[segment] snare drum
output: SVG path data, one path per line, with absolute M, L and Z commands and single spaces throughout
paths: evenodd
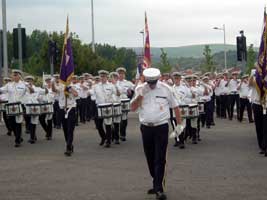
M 5 112 L 6 110 L 5 105 L 9 102 L 7 101 L 0 101 L 0 112 Z
M 53 103 L 51 102 L 49 103 L 44 103 L 40 104 L 40 110 L 41 114 L 53 114 L 54 110 L 53 107 Z
M 189 105 L 179 105 L 179 107 L 182 119 L 183 118 L 187 118 L 188 117 L 189 109 Z
M 39 104 L 33 103 L 35 104 L 25 104 L 26 111 L 26 115 L 35 116 L 40 115 L 41 113 L 41 109 L 40 104 Z
M 198 107 L 198 105 L 196 104 L 189 104 L 189 107 L 188 118 L 195 118 L 199 116 Z
M 113 114 L 113 107 L 112 103 L 102 103 L 104 104 L 99 104 L 97 105 L 97 109 L 98 117 L 101 118 L 112 118 Z
M 130 99 L 121 99 L 121 106 L 122 112 L 129 112 L 130 110 Z
M 198 104 L 198 108 L 199 114 L 205 114 L 204 107 L 205 102 L 203 101 L 199 101 Z
M 16 102 L 12 103 L 6 103 L 5 108 L 6 106 L 6 112 L 7 116 L 15 116 L 22 115 L 23 113 L 23 111 L 22 106 L 20 102 Z
M 122 115 L 121 107 L 121 103 L 113 103 L 113 117 L 117 117 Z

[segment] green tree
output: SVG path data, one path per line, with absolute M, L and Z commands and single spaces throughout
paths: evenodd
M 213 57 L 211 53 L 211 49 L 210 49 L 209 45 L 205 45 L 203 52 L 204 58 L 204 63 L 202 63 L 200 67 L 203 73 L 204 72 L 214 72 L 215 68 L 214 66 Z
M 250 45 L 247 52 L 247 71 L 245 72 L 250 73 L 251 70 L 254 66 L 255 61 L 256 63 L 256 52 L 254 50 L 253 44 L 250 44 Z
M 169 72 L 171 71 L 172 67 L 169 62 L 167 53 L 165 52 L 163 48 L 159 49 L 161 50 L 160 60 L 159 67 L 162 73 Z

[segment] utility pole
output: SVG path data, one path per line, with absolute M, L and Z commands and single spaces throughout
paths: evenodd
M 7 33 L 6 16 L 6 0 L 2 0 L 2 16 L 3 32 L 3 71 L 4 76 L 8 76 L 8 59 L 7 42 Z
M 92 50 L 94 54 L 95 52 L 95 39 L 94 24 L 94 11 L 93 0 L 91 0 L 91 13 L 92 17 L 91 15 L 92 23 L 91 22 L 92 26 Z

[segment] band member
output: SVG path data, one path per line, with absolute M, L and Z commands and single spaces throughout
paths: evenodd
M 211 96 L 213 95 L 213 91 L 211 86 L 209 84 L 209 77 L 204 76 L 202 79 L 203 82 L 200 85 L 202 88 L 204 92 L 202 97 L 200 97 L 201 100 L 205 102 L 204 107 L 205 113 L 202 117 L 202 125 L 206 124 L 206 128 L 210 128 L 211 127 L 213 111 L 212 109 L 212 105 Z
M 116 85 L 121 89 L 120 92 L 120 98 L 123 99 L 129 98 L 131 99 L 133 95 L 134 87 L 135 87 L 133 83 L 129 81 L 125 80 L 126 69 L 122 67 L 120 67 L 116 69 L 116 71 L 119 75 L 119 77 Z M 122 116 L 122 118 L 120 126 L 120 135 L 121 141 L 126 141 L 126 130 L 128 122 L 128 118 L 127 113 L 124 112 Z
M 255 72 L 253 69 L 251 75 L 249 78 L 249 85 L 251 88 L 251 99 L 255 125 L 257 137 L 258 144 L 260 151 L 259 153 L 264 155 L 267 156 L 267 120 L 266 109 L 265 112 L 261 103 L 261 99 L 260 95 L 257 91 L 256 86 L 256 81 Z
M 88 122 L 92 119 L 94 118 L 93 111 L 91 110 L 92 106 L 91 103 L 92 105 L 91 99 L 90 90 L 93 84 L 93 79 L 92 75 L 88 73 L 84 73 L 83 75 L 84 77 L 84 81 L 87 85 L 89 88 L 88 92 L 87 90 L 86 106 L 86 121 L 88 121 Z
M 96 99 L 96 105 L 98 106 L 101 104 L 109 103 L 113 103 L 115 100 L 114 101 L 114 96 L 118 96 L 117 91 L 114 85 L 113 84 L 108 82 L 108 78 L 109 72 L 105 70 L 101 70 L 98 72 L 100 77 L 100 82 L 93 87 L 93 92 Z M 112 126 L 112 119 L 104 119 L 100 117 L 102 116 L 97 116 L 96 121 L 96 126 L 98 131 L 101 138 L 101 141 L 99 145 L 103 146 L 105 142 L 106 143 L 104 147 L 109 148 L 111 144 Z M 105 130 L 107 131 L 104 131 L 103 124 L 104 123 L 105 125 Z
M 215 82 L 215 87 L 214 91 L 215 95 L 216 107 L 216 114 L 217 118 L 220 118 L 221 116 L 221 99 L 220 95 L 221 97 L 221 92 L 222 92 L 220 87 L 219 87 L 221 79 L 222 79 L 222 74 L 218 73 L 220 74 L 217 74 Z
M 52 91 L 59 94 L 59 98 L 60 114 L 63 127 L 64 134 L 66 143 L 66 150 L 64 154 L 67 156 L 71 156 L 74 151 L 73 140 L 74 136 L 74 132 L 76 120 L 76 99 L 78 96 L 78 92 L 74 89 L 75 88 L 70 86 L 66 86 L 60 83 L 57 87 L 53 81 L 52 86 Z
M 6 111 L 3 111 L 3 117 L 5 125 L 8 131 L 7 134 L 9 136 L 11 136 L 12 132 L 12 127 L 9 121 L 7 116 Z M 0 101 L 3 102 L 8 102 L 8 94 L 6 93 L 4 93 L 0 95 Z M 11 78 L 7 77 L 5 77 L 3 78 L 4 84 L 5 85 L 11 82 Z
M 25 85 L 25 82 L 21 81 L 22 73 L 20 70 L 12 70 L 12 82 L 11 82 L 0 88 L 0 92 L 3 93 L 7 93 L 8 95 L 8 103 L 11 103 L 22 102 L 24 99 L 26 92 L 32 90 Z M 20 147 L 23 140 L 21 136 L 22 135 L 22 131 L 21 126 L 23 120 L 23 116 L 21 113 L 20 115 L 14 116 L 9 116 L 8 119 L 10 123 L 15 136 L 15 147 Z
M 162 200 L 168 199 L 165 193 L 165 172 L 166 160 L 168 141 L 168 134 L 169 130 L 168 123 L 170 116 L 169 108 L 174 109 L 177 123 L 181 125 L 181 118 L 177 100 L 176 100 L 170 87 L 158 80 L 160 77 L 160 71 L 155 68 L 148 68 L 143 71 L 146 81 L 144 84 L 137 86 L 135 92 L 135 96 L 131 103 L 131 108 L 133 112 L 139 109 L 139 120 L 141 124 L 141 130 L 144 150 L 147 161 L 150 174 L 153 179 L 153 188 L 148 190 L 148 194 L 156 194 L 156 198 Z
M 46 133 L 46 136 L 45 136 L 47 140 L 52 140 L 53 128 L 53 114 L 42 114 L 39 116 L 39 120 L 42 127 Z M 47 90 L 47 94 L 43 95 L 40 95 L 38 98 L 40 103 L 54 103 L 54 94 L 52 90 L 52 86 L 51 77 L 46 77 L 45 80 L 45 84 L 44 86 Z
M 89 87 L 88 83 L 84 81 L 84 76 L 80 76 L 79 79 L 79 85 L 78 83 L 80 90 L 80 108 L 79 112 L 80 116 L 80 122 L 84 124 L 86 121 L 86 116 L 88 96 Z M 90 106 L 89 104 L 88 106 Z
M 113 120 L 112 137 L 112 141 L 114 138 L 115 144 L 120 144 L 119 139 L 119 131 L 121 120 L 121 116 L 113 116 Z M 117 91 L 117 93 L 121 93 L 118 91 L 121 91 L 117 85 L 117 83 L 119 75 L 117 72 L 111 72 L 110 75 L 110 83 L 112 83 L 115 87 Z M 115 102 L 113 103 L 120 103 L 120 98 L 119 96 L 115 96 L 114 98 Z
M 45 94 L 45 90 L 34 85 L 34 77 L 32 76 L 26 76 L 25 79 L 27 87 L 32 89 L 32 91 L 26 93 L 24 100 L 24 103 L 26 109 L 27 104 L 38 104 L 38 97 L 39 95 L 43 95 Z M 30 139 L 27 141 L 32 144 L 33 144 L 37 141 L 36 130 L 36 125 L 38 124 L 39 120 L 39 116 L 37 115 L 28 115 L 26 112 L 25 117 L 25 122 L 27 122 L 30 133 Z
M 174 95 L 176 99 L 177 100 L 179 105 L 183 105 L 187 103 L 189 101 L 188 98 L 191 94 L 187 87 L 182 83 L 181 79 L 182 75 L 178 72 L 175 72 L 172 74 L 173 78 L 173 83 L 174 81 L 173 89 Z M 179 146 L 180 149 L 184 149 L 185 147 L 184 138 L 185 140 L 185 132 L 183 131 L 180 135 L 175 138 L 175 142 L 174 146 Z M 174 120 L 175 124 L 176 126 L 177 124 L 176 119 Z M 175 117 L 174 115 L 173 117 Z M 187 94 L 188 93 L 190 94 Z
M 55 102 L 54 100 L 53 108 L 54 106 L 53 122 L 54 128 L 60 129 L 61 127 L 62 122 L 61 121 L 60 114 L 59 99 L 59 95 L 60 94 L 56 93 L 54 95 Z M 53 82 L 54 82 L 56 87 L 58 87 L 60 85 L 59 78 L 59 74 L 54 74 L 53 77 Z
M 224 72 L 223 75 L 223 79 L 219 81 L 219 83 L 218 87 L 220 87 L 221 95 L 220 94 L 221 104 L 221 116 L 222 118 L 226 118 L 226 110 L 229 118 L 230 116 L 229 100 L 228 98 L 229 92 L 229 88 L 227 87 L 228 79 L 228 72 Z
M 238 73 L 239 72 L 232 72 L 232 76 L 231 77 L 226 85 L 227 88 L 228 86 L 229 92 L 229 96 L 228 96 L 230 112 L 229 113 L 229 120 L 232 120 L 233 117 L 234 107 L 236 104 L 237 115 L 237 119 L 240 116 L 239 111 L 239 106 L 240 108 L 239 101 L 239 95 L 237 89 L 239 82 L 237 79 Z
M 79 96 L 75 97 L 76 101 L 76 107 L 75 112 L 76 110 L 75 117 L 75 121 L 76 121 L 75 125 L 78 126 L 79 124 L 79 118 L 81 107 L 81 89 L 79 84 L 78 77 L 77 75 L 73 75 L 72 77 L 70 86 L 75 89 L 76 92 L 77 90 L 78 95 Z

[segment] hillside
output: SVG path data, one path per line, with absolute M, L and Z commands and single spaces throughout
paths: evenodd
M 169 58 L 191 57 L 198 58 L 202 57 L 202 55 L 205 44 L 201 45 L 193 45 L 177 47 L 162 47 L 166 53 L 167 53 Z M 208 44 L 210 47 L 213 55 L 214 54 L 223 51 L 224 51 L 224 45 L 222 44 Z M 151 49 L 152 57 L 154 57 L 156 59 L 160 57 L 161 53 L 161 52 L 159 47 L 152 47 Z M 234 45 L 226 45 L 227 52 L 228 51 L 234 51 L 236 50 L 236 46 Z M 141 54 L 142 52 L 142 48 L 140 47 L 136 47 L 138 48 L 132 48 L 137 54 Z

